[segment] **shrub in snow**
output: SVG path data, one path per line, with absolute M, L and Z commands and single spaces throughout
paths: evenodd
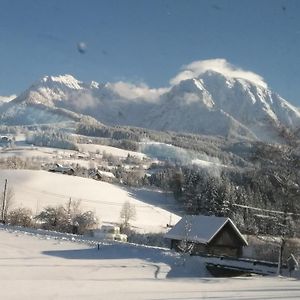
M 43 229 L 59 231 L 64 232 L 83 234 L 89 229 L 93 228 L 99 223 L 94 213 L 90 211 L 82 212 L 80 208 L 80 201 L 73 201 L 70 199 L 65 206 L 60 206 L 54 207 L 48 206 L 35 217 L 42 225 Z
M 74 223 L 77 227 L 78 225 L 78 233 L 81 234 L 85 233 L 88 229 L 95 227 L 98 223 L 98 220 L 95 215 L 92 211 L 86 211 L 75 216 L 74 221 Z
M 43 230 L 44 229 L 50 230 L 65 231 L 69 231 L 67 230 L 68 224 L 68 216 L 63 206 L 59 206 L 55 207 L 47 206 L 49 207 L 44 208 L 44 210 L 39 213 L 35 218 L 36 219 L 42 223 Z
M 26 227 L 30 227 L 33 225 L 32 218 L 32 212 L 30 209 L 26 208 L 18 208 L 11 210 L 8 214 L 7 218 L 7 222 L 11 225 L 21 226 Z
M 164 237 L 165 234 L 163 233 L 151 233 L 143 234 L 136 232 L 132 230 L 129 230 L 127 231 L 128 235 L 128 242 L 133 243 L 151 246 L 162 247 L 169 247 L 169 244 Z

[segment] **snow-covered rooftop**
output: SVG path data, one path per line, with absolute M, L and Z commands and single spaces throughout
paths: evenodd
M 164 236 L 169 239 L 185 240 L 207 244 L 211 241 L 222 228 L 229 222 L 237 234 L 247 246 L 247 242 L 238 229 L 231 220 L 230 218 L 222 217 L 211 216 L 195 215 L 186 215 Z

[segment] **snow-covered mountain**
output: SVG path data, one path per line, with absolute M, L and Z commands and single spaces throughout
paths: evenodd
M 46 76 L 32 85 L 31 87 L 12 100 L 3 104 L 0 108 L 0 119 L 2 124 L 15 125 L 21 125 L 55 123 L 69 121 L 78 121 L 82 117 L 78 113 L 59 107 L 58 102 L 67 100 L 72 97 L 73 94 L 77 95 L 80 90 L 84 89 L 85 85 L 70 75 L 56 77 Z
M 70 75 L 56 76 L 46 76 L 34 84 L 15 99 L 4 105 L 0 109 L 2 122 L 12 121 L 16 117 L 19 124 L 23 116 L 28 122 L 41 123 L 41 111 L 49 113 L 46 117 L 50 119 L 49 114 L 55 114 L 57 123 L 57 112 L 59 117 L 64 119 L 71 117 L 65 112 L 70 111 L 77 113 L 89 115 L 104 123 L 111 125 L 128 125 L 144 127 L 160 130 L 166 130 L 251 139 L 272 140 L 277 140 L 279 131 L 283 128 L 294 130 L 300 127 L 300 113 L 298 109 L 269 89 L 266 84 L 262 84 L 246 78 L 241 78 L 213 70 L 207 70 L 191 78 L 183 79 L 168 88 L 157 90 L 148 88 L 147 93 L 145 87 L 111 84 L 101 84 L 94 82 L 87 84 L 80 81 Z M 38 110 L 38 116 L 35 120 L 33 108 Z M 27 113 L 31 115 L 28 120 Z M 22 114 L 17 112 L 22 110 Z
M 56 106 L 56 101 L 63 101 L 72 98 L 72 94 L 76 95 L 82 90 L 89 87 L 86 86 L 81 82 L 76 79 L 70 75 L 62 75 L 57 77 L 51 76 L 46 76 L 41 79 L 33 84 L 30 88 L 23 92 L 16 100 L 18 103 L 25 102 L 28 104 L 43 104 L 51 107 Z
M 284 127 L 294 130 L 300 126 L 300 114 L 298 109 L 266 87 L 241 78 L 233 78 L 214 71 L 208 71 L 195 78 L 187 79 L 180 82 L 176 85 L 167 93 L 162 96 L 159 107 L 153 110 L 146 123 L 148 127 L 159 129 L 181 131 L 186 131 L 195 133 L 200 132 L 208 134 L 227 136 L 240 136 L 256 138 L 264 140 L 271 140 L 276 139 L 279 131 Z
M 132 100 L 131 97 L 120 95 L 120 91 L 116 89 L 114 84 L 101 84 L 93 81 L 89 84 L 84 83 L 76 79 L 70 75 L 62 75 L 58 76 L 46 76 L 36 82 L 14 100 L 0 108 L 0 119 L 2 123 L 13 124 L 21 124 L 24 119 L 24 124 L 55 123 L 62 121 L 74 120 L 79 118 L 77 114 L 83 114 L 91 116 L 107 124 L 113 125 L 117 124 L 124 125 L 140 125 L 141 117 L 146 106 L 149 108 L 149 101 L 142 98 Z M 42 116 L 44 110 L 48 112 L 46 119 Z

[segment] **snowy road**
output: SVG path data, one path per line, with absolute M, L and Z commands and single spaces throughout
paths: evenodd
M 226 279 L 203 277 L 193 277 L 193 272 L 189 273 L 189 265 L 186 266 L 186 273 L 192 276 L 188 278 L 183 278 L 171 272 L 172 266 L 178 258 L 165 250 L 129 245 L 101 245 L 99 251 L 94 247 L 67 241 L 56 240 L 45 237 L 36 237 L 17 232 L 8 232 L 0 229 L 0 277 L 1 299 L 13 300 L 46 299 L 106 299 L 110 300 L 117 299 L 159 300 L 181 299 L 300 299 L 300 282 L 294 279 L 262 277 Z

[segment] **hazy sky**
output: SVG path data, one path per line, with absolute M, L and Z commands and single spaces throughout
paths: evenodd
M 252 71 L 262 76 L 271 88 L 293 103 L 300 106 L 300 0 L 147 0 L 118 0 L 0 0 L 0 95 L 18 94 L 44 75 L 71 74 L 80 80 L 88 82 L 92 80 L 100 82 L 115 81 L 142 82 L 152 87 L 161 87 L 168 86 L 170 80 L 178 74 L 183 66 L 199 60 L 222 58 L 241 69 Z M 78 48 L 79 42 L 85 43 L 82 47 Z

